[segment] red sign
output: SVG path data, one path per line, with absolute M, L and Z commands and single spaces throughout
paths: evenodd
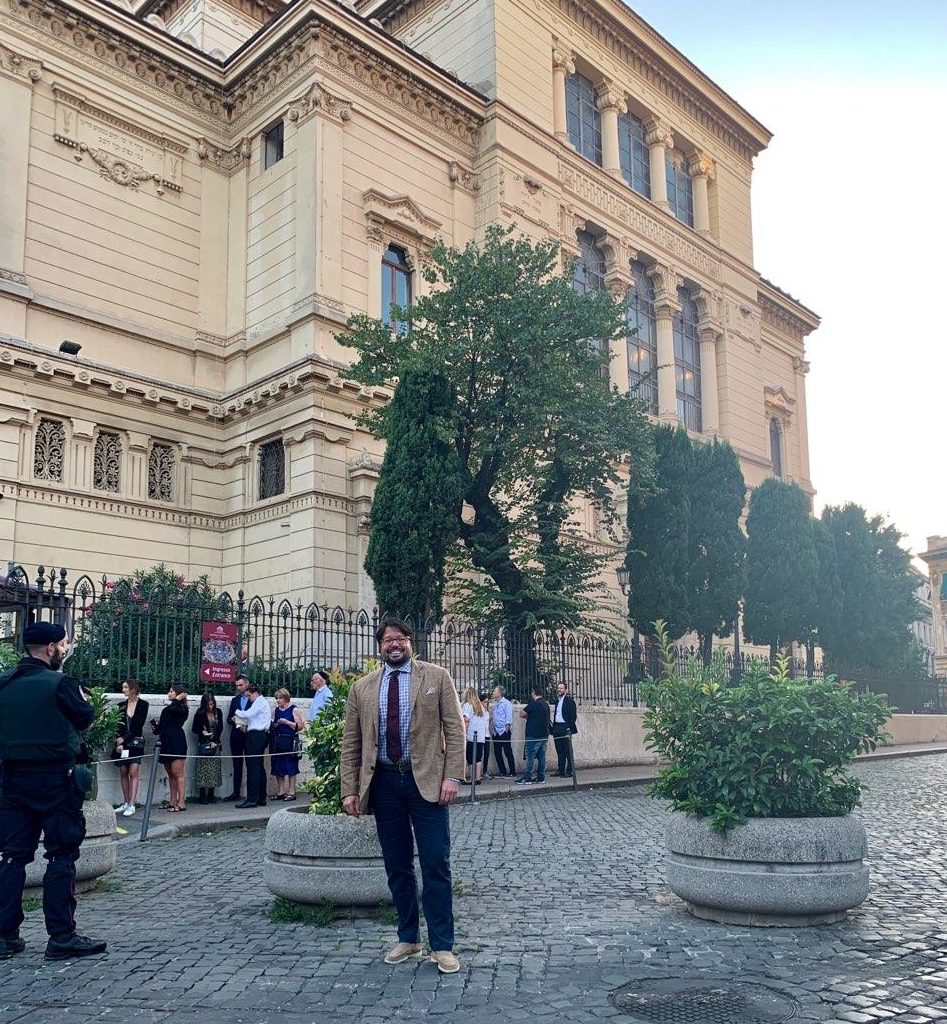
M 223 622 L 203 622 L 202 627 L 202 641 L 201 650 L 200 681 L 206 683 L 233 683 L 237 677 L 237 650 L 238 630 L 235 624 Z

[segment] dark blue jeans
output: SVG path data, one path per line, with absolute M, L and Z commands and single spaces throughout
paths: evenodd
M 75 933 L 75 865 L 86 830 L 81 797 L 65 768 L 25 772 L 7 764 L 2 771 L 2 796 L 0 800 L 0 936 L 14 935 L 23 921 L 22 898 L 27 864 L 34 859 L 42 831 L 48 865 L 43 880 L 43 907 L 47 931 L 52 938 L 63 939 Z
M 419 906 L 414 861 L 415 841 L 422 875 L 422 902 L 430 946 L 433 951 L 451 951 L 454 944 L 450 853 L 449 808 L 422 798 L 410 771 L 403 773 L 379 770 L 375 772 L 371 794 L 371 801 L 388 880 L 399 921 L 398 932 L 399 942 L 420 943 Z
M 533 760 L 537 760 L 537 776 L 536 781 L 544 782 L 546 766 L 546 754 L 547 738 L 541 739 L 527 739 L 525 743 L 525 769 L 522 779 L 526 781 L 532 781 L 532 774 Z

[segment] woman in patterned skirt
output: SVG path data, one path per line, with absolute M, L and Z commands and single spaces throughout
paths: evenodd
M 221 738 L 223 727 L 223 716 L 219 710 L 214 696 L 206 691 L 202 696 L 199 708 L 195 715 L 192 725 L 192 732 L 196 735 L 198 744 L 195 784 L 199 791 L 199 803 L 208 804 L 216 802 L 214 790 L 222 785 Z

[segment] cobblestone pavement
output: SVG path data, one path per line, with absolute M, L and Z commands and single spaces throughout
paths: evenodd
M 787 998 L 793 1021 L 916 1024 L 947 1020 L 947 755 L 861 765 L 857 771 L 871 786 L 863 811 L 871 845 L 872 891 L 866 904 L 843 924 L 811 929 L 744 929 L 691 919 L 665 887 L 662 862 L 663 807 L 638 787 L 458 807 L 453 811 L 454 865 L 461 974 L 441 977 L 430 963 L 385 967 L 379 956 L 394 939 L 392 926 L 375 914 L 323 927 L 271 923 L 265 913 L 271 902 L 261 880 L 262 831 L 238 831 L 120 846 L 117 876 L 122 888 L 92 893 L 79 902 L 82 931 L 110 940 L 108 957 L 48 965 L 40 959 L 45 939 L 40 912 L 29 913 L 24 931 L 29 950 L 0 967 L 0 1024 L 109 1021 L 149 1024 L 379 1024 L 389 1022 L 567 1021 L 583 1024 L 601 1019 L 750 1024 L 787 1019 L 732 1009 L 686 1015 L 681 1000 L 658 1016 L 630 1018 L 608 1000 L 614 989 L 652 979 L 678 978 L 729 991 L 751 981 Z

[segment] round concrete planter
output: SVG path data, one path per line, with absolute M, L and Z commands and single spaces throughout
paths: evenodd
M 373 817 L 330 816 L 309 814 L 305 807 L 283 809 L 270 818 L 266 832 L 266 852 L 264 862 L 264 880 L 270 891 L 291 901 L 310 904 L 324 902 L 353 906 L 368 906 L 391 900 Z
M 670 889 L 685 902 L 695 916 L 730 924 L 765 926 L 797 926 L 842 921 L 848 910 L 861 904 L 868 894 L 869 872 L 863 860 L 868 851 L 863 823 L 851 816 L 820 818 L 753 818 L 722 835 L 711 831 L 704 820 L 674 812 L 667 834 L 667 876 Z
M 83 802 L 83 812 L 86 823 L 86 834 L 80 849 L 80 855 L 76 865 L 76 889 L 80 892 L 89 891 L 94 885 L 96 880 L 112 871 L 116 863 L 116 815 L 111 805 L 103 801 L 94 800 Z M 41 845 L 33 862 L 27 866 L 26 889 L 39 889 L 42 885 L 47 863 L 43 855 L 43 849 Z

